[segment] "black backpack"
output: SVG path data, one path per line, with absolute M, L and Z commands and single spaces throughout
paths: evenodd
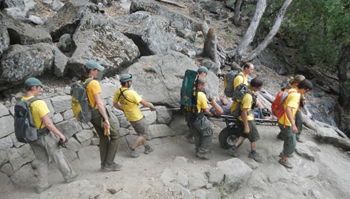
M 31 112 L 30 107 L 29 107 L 31 103 L 37 100 L 39 100 L 39 98 L 34 97 L 26 101 L 21 101 L 17 102 L 14 108 L 15 114 L 15 121 L 14 125 L 15 129 L 15 134 L 18 141 L 24 143 L 30 143 L 36 141 L 38 138 L 38 132 L 35 126 L 32 116 Z M 41 123 L 40 127 L 43 124 Z

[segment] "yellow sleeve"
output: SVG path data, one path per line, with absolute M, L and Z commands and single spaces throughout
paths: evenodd
M 118 98 L 120 93 L 120 89 L 117 89 L 114 94 L 113 101 L 113 102 L 118 103 Z

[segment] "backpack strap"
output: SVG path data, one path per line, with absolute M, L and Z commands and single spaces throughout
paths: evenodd
M 90 78 L 85 82 L 84 81 L 83 86 L 85 89 L 86 91 L 86 89 L 88 85 L 88 84 L 94 79 Z M 96 102 L 93 108 L 94 110 L 96 106 L 96 105 Z
M 122 91 L 120 87 L 120 95 L 118 96 L 118 100 L 116 101 L 119 101 L 120 97 L 123 96 L 123 98 L 130 102 L 131 103 L 136 103 L 134 102 L 133 102 L 127 99 L 123 93 L 127 90 L 128 90 L 130 89 L 126 89 Z
M 35 101 L 37 100 L 41 100 L 39 98 L 35 97 L 31 98 L 29 100 L 25 101 L 26 105 L 27 105 L 29 110 L 31 111 L 30 108 L 30 104 Z M 43 121 L 41 121 L 41 123 L 39 127 L 39 131 L 40 130 L 43 123 Z

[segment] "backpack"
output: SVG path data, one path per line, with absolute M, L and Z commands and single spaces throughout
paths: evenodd
M 38 138 L 38 132 L 35 126 L 32 116 L 30 108 L 30 104 L 35 101 L 40 99 L 38 98 L 34 97 L 26 101 L 21 101 L 17 102 L 14 108 L 15 124 L 14 122 L 15 131 L 15 135 L 18 141 L 24 143 L 30 143 L 36 141 Z M 41 123 L 40 128 L 42 124 L 43 123 Z
M 90 81 L 94 80 L 93 79 L 89 79 L 83 84 L 82 85 L 80 81 L 76 82 L 71 85 L 71 89 L 70 91 L 72 99 L 71 105 L 75 118 L 79 121 L 83 123 L 88 123 L 92 118 L 92 110 L 87 96 L 86 89 L 86 88 Z
M 230 71 L 224 75 L 224 92 L 227 97 L 233 97 L 234 89 L 234 80 L 238 75 L 243 77 L 243 76 L 240 72 L 232 70 Z
M 276 116 L 277 118 L 281 118 L 284 115 L 285 111 L 284 106 L 283 106 L 287 98 L 290 93 L 295 93 L 295 91 L 280 91 L 276 96 L 275 100 L 272 102 L 271 109 L 272 114 Z
M 185 73 L 184 79 L 182 83 L 181 92 L 181 97 L 180 106 L 181 104 L 180 110 L 186 117 L 186 122 L 190 123 L 195 121 L 198 115 L 197 101 L 198 97 L 198 83 L 197 78 L 198 80 L 198 75 L 197 71 L 187 69 Z
M 246 114 L 250 115 L 253 111 L 254 108 L 256 104 L 256 96 L 250 91 L 249 90 L 246 84 L 242 83 L 236 87 L 236 89 L 233 94 L 232 99 L 233 101 L 232 106 L 234 107 L 232 112 L 231 114 L 234 118 L 238 118 L 241 114 L 242 111 L 241 110 L 242 103 L 241 102 L 244 96 L 248 93 L 252 96 L 253 100 L 253 104 L 251 108 L 253 110 L 248 111 L 248 113 Z

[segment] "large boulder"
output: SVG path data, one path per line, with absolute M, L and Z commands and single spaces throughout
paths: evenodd
M 178 52 L 170 51 L 169 53 L 151 56 L 145 56 L 140 58 L 138 62 L 130 66 L 125 72 L 130 73 L 137 78 L 133 83 L 133 87 L 136 92 L 141 95 L 145 99 L 150 102 L 157 105 L 164 105 L 172 107 L 179 107 L 180 97 L 180 91 L 184 75 L 187 69 L 197 70 L 198 68 L 192 60 L 184 55 Z
M 138 48 L 133 41 L 120 32 L 119 33 L 120 27 L 114 24 L 105 23 L 103 18 L 91 15 L 84 18 L 76 32 L 73 36 L 73 40 L 76 46 L 76 49 L 72 56 L 69 60 L 67 66 L 75 75 L 80 76 L 80 69 L 78 66 L 81 64 L 85 64 L 89 59 L 93 59 L 100 63 L 105 69 L 102 73 L 111 77 L 117 72 L 134 62 L 140 55 Z
M 91 13 L 103 13 L 104 11 L 100 9 L 97 5 L 88 2 L 84 0 L 71 0 L 65 4 L 62 8 L 58 10 L 57 14 L 50 18 L 46 21 L 45 26 L 49 31 L 52 37 L 53 41 L 58 41 L 61 36 L 66 33 L 73 34 L 78 26 L 83 17 Z
M 8 33 L 7 29 L 4 24 L 3 16 L 0 13 L 0 57 L 4 50 L 5 50 L 9 47 L 10 43 L 10 37 Z
M 51 70 L 54 57 L 53 50 L 53 45 L 45 43 L 41 43 L 39 44 L 34 44 L 29 46 L 17 45 L 11 45 L 9 49 L 2 55 L 0 62 L 0 71 L 2 72 L 0 75 L 0 91 L 13 87 L 15 85 L 21 84 L 28 77 L 34 77 L 43 74 L 44 69 Z

